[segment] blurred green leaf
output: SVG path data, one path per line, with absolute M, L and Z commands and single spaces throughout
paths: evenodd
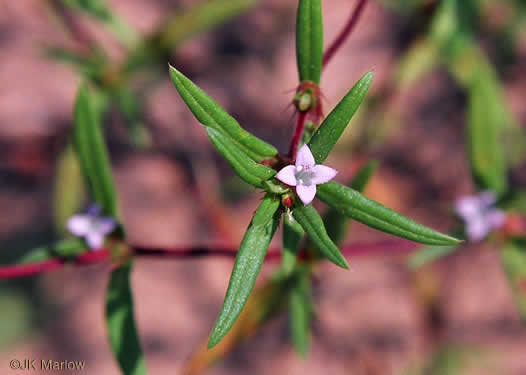
M 287 213 L 283 217 L 283 243 L 282 262 L 280 272 L 284 276 L 290 275 L 296 266 L 297 256 L 300 246 L 302 240 L 304 235 L 304 231 L 300 224 L 295 220 L 293 216 Z
M 310 350 L 311 327 L 313 312 L 312 292 L 311 288 L 310 271 L 309 269 L 300 268 L 297 272 L 290 288 L 289 302 L 289 306 L 292 342 L 298 354 L 305 358 Z
M 202 124 L 215 130 L 223 132 L 232 138 L 246 154 L 256 161 L 260 161 L 265 158 L 277 155 L 277 150 L 272 146 L 249 133 L 240 127 L 237 121 L 233 118 L 215 102 L 209 96 L 182 74 L 174 68 L 170 66 L 170 75 L 175 86 L 182 98 L 194 115 Z
M 309 146 L 313 154 L 317 164 L 321 164 L 327 157 L 362 102 L 372 82 L 373 76 L 373 72 L 368 72 L 359 80 L 349 92 L 330 113 L 320 126 L 309 142 Z
M 75 257 L 87 251 L 87 246 L 83 240 L 75 238 L 71 238 L 58 241 L 54 245 L 42 246 L 34 249 L 25 254 L 19 259 L 14 262 L 14 264 L 26 264 L 42 262 L 50 259 L 59 257 L 64 258 Z
M 67 220 L 81 209 L 85 200 L 85 187 L 81 169 L 78 161 L 71 145 L 68 145 L 59 157 L 55 181 L 54 192 L 54 220 L 56 232 L 60 234 L 65 234 L 65 228 Z
M 106 1 L 102 0 L 61 0 L 63 4 L 70 7 L 74 9 L 80 10 L 93 17 L 102 21 L 108 21 L 111 17 L 111 13 L 107 5 Z
M 185 40 L 210 29 L 240 15 L 240 14 L 253 7 L 257 2 L 257 0 L 210 0 L 199 2 L 177 12 L 175 16 L 167 22 L 160 33 L 156 37 L 160 42 L 161 46 L 165 48 L 170 47 L 175 47 Z
M 504 246 L 500 253 L 502 263 L 508 278 L 513 295 L 521 316 L 521 319 L 526 322 L 526 246 L 524 243 L 514 242 L 510 242 Z
M 319 85 L 322 70 L 323 48 L 323 34 L 322 11 L 321 0 L 300 0 L 297 13 L 296 38 L 296 52 L 299 77 L 300 82 L 311 81 Z
M 113 93 L 121 112 L 124 116 L 125 124 L 128 130 L 131 142 L 134 146 L 142 149 L 151 146 L 152 142 L 151 136 L 143 121 L 143 111 L 141 99 L 127 86 L 119 86 Z
M 303 228 L 308 235 L 314 245 L 319 249 L 322 254 L 335 264 L 343 268 L 348 269 L 349 265 L 334 242 L 329 238 L 322 219 L 316 210 L 310 205 L 304 206 L 303 204 L 299 204 L 293 208 L 293 216 Z
M 494 101 L 494 97 L 493 86 L 485 74 L 479 73 L 478 79 L 474 80 L 469 93 L 469 112 L 467 132 L 469 147 L 469 154 L 471 162 L 471 167 L 474 179 L 481 190 L 491 190 L 501 195 L 507 191 L 507 168 L 504 156 L 502 151 L 501 130 L 503 124 L 502 119 L 502 111 L 500 107 L 501 103 Z
M 371 200 L 354 190 L 334 182 L 330 182 L 318 186 L 317 197 L 343 214 L 371 227 L 394 235 L 421 243 L 436 245 L 451 245 L 459 243 L 460 241 L 449 236 L 440 233 L 421 225 L 408 218 L 401 215 L 377 202 Z
M 416 252 L 409 257 L 408 266 L 412 269 L 416 269 L 422 267 L 457 251 L 461 247 L 457 246 L 428 246 Z
M 323 221 L 327 230 L 329 236 L 337 245 L 342 244 L 348 232 L 350 219 L 338 210 L 330 206 L 329 208 L 323 217 Z M 375 171 L 377 167 L 377 161 L 371 161 L 366 164 L 354 175 L 349 184 L 349 187 L 359 192 L 363 192 Z
M 224 303 L 209 340 L 208 347 L 211 348 L 218 344 L 233 326 L 247 301 L 256 281 L 268 249 L 270 243 L 279 223 L 280 217 L 279 206 L 280 208 L 280 200 L 275 196 L 267 194 L 255 214 L 244 236 L 237 255 L 231 276 Z
M 108 287 L 106 301 L 106 323 L 111 347 L 116 357 L 120 367 L 124 375 L 143 375 L 147 374 L 145 361 L 136 327 L 134 314 L 133 299 L 130 283 L 130 275 L 132 268 L 132 263 L 131 262 L 120 266 L 112 271 Z
M 85 84 L 79 90 L 75 105 L 74 114 L 74 125 L 73 134 L 74 148 L 79 159 L 85 177 L 87 181 L 96 203 L 100 205 L 103 214 L 117 217 L 117 202 L 116 193 L 111 173 L 111 167 L 104 140 L 102 133 L 100 121 L 101 117 L 100 107 Z
M 233 143 L 231 139 L 221 131 L 217 131 L 212 128 L 207 128 L 206 131 L 210 139 L 216 148 L 228 162 L 241 179 L 248 183 L 257 187 L 264 187 L 264 182 L 273 177 L 276 173 L 276 171 L 263 165 L 257 163 L 236 146 L 238 144 Z

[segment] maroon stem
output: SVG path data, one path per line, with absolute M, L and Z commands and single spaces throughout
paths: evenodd
M 337 37 L 329 47 L 324 54 L 323 59 L 323 67 L 325 67 L 335 54 L 341 47 L 345 41 L 351 33 L 359 20 L 364 8 L 367 3 L 367 0 L 359 0 L 357 5 L 352 12 L 350 17 L 347 23 L 340 33 Z
M 110 251 L 106 249 L 100 249 L 100 250 L 87 252 L 69 261 L 62 259 L 52 259 L 35 263 L 0 267 L 0 280 L 6 280 L 35 275 L 56 270 L 67 264 L 71 264 L 77 266 L 102 263 L 109 263 L 111 259 Z M 133 246 L 133 254 L 138 257 L 172 258 L 179 259 L 199 258 L 203 257 L 214 256 L 233 258 L 237 255 L 237 249 L 229 247 L 212 247 L 170 248 L 155 248 L 139 246 Z M 369 243 L 358 243 L 344 246 L 341 250 L 343 255 L 347 257 L 354 256 L 393 255 L 406 254 L 421 245 L 409 241 L 398 239 Z M 269 250 L 266 257 L 266 261 L 279 261 L 281 258 L 281 249 L 274 248 Z
M 299 112 L 297 123 L 294 134 L 292 139 L 289 154 L 290 159 L 291 157 L 291 162 L 294 163 L 296 158 L 297 153 L 303 134 L 306 122 L 307 112 Z

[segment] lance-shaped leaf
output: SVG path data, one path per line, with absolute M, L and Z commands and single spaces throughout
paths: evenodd
M 350 219 L 338 210 L 330 206 L 327 212 L 323 215 L 323 220 L 329 236 L 337 245 L 341 244 L 345 238 L 348 232 Z M 369 181 L 377 167 L 377 161 L 371 161 L 366 164 L 354 175 L 349 184 L 351 188 L 361 193 L 364 191 Z
M 246 182 L 257 187 L 264 187 L 264 181 L 268 180 L 276 174 L 276 171 L 263 165 L 257 163 L 253 160 L 240 149 L 237 146 L 230 138 L 222 132 L 211 128 L 207 128 L 206 131 L 210 139 L 216 148 L 229 163 L 237 174 L 241 178 Z
M 111 173 L 110 163 L 102 133 L 100 121 L 101 115 L 99 105 L 94 101 L 96 100 L 84 84 L 80 89 L 76 100 L 74 112 L 74 125 L 73 134 L 74 148 L 78 157 L 85 177 L 87 181 L 94 199 L 102 209 L 104 215 L 117 217 L 117 202 L 116 193 Z
M 503 122 L 502 110 L 499 106 L 498 100 L 496 100 L 494 91 L 496 90 L 491 83 L 491 79 L 480 72 L 474 81 L 469 94 L 469 114 L 467 132 L 472 173 L 475 180 L 481 189 L 489 189 L 501 195 L 507 190 L 507 169 L 503 151 L 501 133 Z
M 239 249 L 230 279 L 229 284 L 223 306 L 210 337 L 208 347 L 212 348 L 227 334 L 237 319 L 247 301 L 250 294 L 254 286 L 268 249 L 270 243 L 280 220 L 279 210 L 280 204 L 280 200 L 271 194 L 267 194 L 255 214 L 245 234 Z
M 289 306 L 291 330 L 291 336 L 293 344 L 298 354 L 304 357 L 308 354 L 310 346 L 311 330 L 311 323 L 313 314 L 311 282 L 308 270 L 300 269 L 292 282 L 289 298 Z
M 331 261 L 340 267 L 348 269 L 349 265 L 337 247 L 328 235 L 322 219 L 316 210 L 310 205 L 305 206 L 300 204 L 293 208 L 293 216 L 298 221 L 314 244 L 320 251 L 325 256 Z
M 111 275 L 106 298 L 106 323 L 111 347 L 116 357 L 120 367 L 124 375 L 143 375 L 147 374 L 145 361 L 135 323 L 132 292 L 130 285 L 130 275 L 132 268 L 132 263 L 130 262 L 115 269 Z
M 297 13 L 296 38 L 296 47 L 297 63 L 300 82 L 309 81 L 319 84 L 322 70 L 323 48 L 323 34 L 322 11 L 321 0 L 300 0 L 299 3 Z
M 62 3 L 72 8 L 82 11 L 91 16 L 102 21 L 108 21 L 111 17 L 111 13 L 105 1 L 103 0 L 62 0 Z
M 330 182 L 318 186 L 318 198 L 339 211 L 343 214 L 366 225 L 385 232 L 420 243 L 435 245 L 451 245 L 459 243 L 460 241 L 452 237 L 443 234 L 421 225 L 406 217 L 374 201 L 367 198 L 358 192 L 354 190 L 337 183 Z
M 218 131 L 222 131 L 238 143 L 240 148 L 255 161 L 260 161 L 265 158 L 274 156 L 278 153 L 276 148 L 261 140 L 243 129 L 236 120 L 232 117 L 223 109 L 210 97 L 190 80 L 174 68 L 170 66 L 170 74 L 172 81 L 182 98 L 199 122 L 206 126 Z
M 522 320 L 526 322 L 526 247 L 523 242 L 521 245 L 517 240 L 517 243 L 513 242 L 508 243 L 501 251 L 501 261 L 504 267 L 506 273 Z
M 287 214 L 283 216 L 283 246 L 281 270 L 280 270 L 283 276 L 287 276 L 293 271 L 296 264 L 298 250 L 304 235 L 304 231 L 300 224 L 296 221 L 292 215 Z
M 317 164 L 322 164 L 325 160 L 340 137 L 356 111 L 362 102 L 372 82 L 373 76 L 373 72 L 368 72 L 359 80 L 349 92 L 330 113 L 320 126 L 309 142 L 309 146 Z

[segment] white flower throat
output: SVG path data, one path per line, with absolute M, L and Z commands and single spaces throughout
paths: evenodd
M 296 170 L 295 177 L 298 183 L 302 185 L 309 186 L 312 184 L 312 179 L 314 175 L 314 170 L 309 166 L 301 166 L 301 165 L 296 167 Z

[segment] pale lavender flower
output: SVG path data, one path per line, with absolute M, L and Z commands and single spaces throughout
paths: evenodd
M 487 236 L 492 231 L 503 226 L 506 220 L 506 214 L 494 206 L 496 202 L 496 196 L 492 191 L 487 191 L 474 196 L 466 196 L 459 199 L 455 202 L 455 211 L 464 221 L 466 225 L 466 233 L 470 241 L 476 242 L 481 240 Z
M 67 228 L 72 234 L 78 237 L 83 237 L 90 248 L 91 249 L 98 249 L 102 247 L 106 236 L 112 232 L 116 228 L 117 224 L 113 218 L 100 216 L 100 208 L 94 204 L 88 210 L 86 214 L 74 215 L 67 222 Z
M 316 194 L 316 185 L 326 183 L 335 177 L 338 172 L 332 168 L 322 165 L 316 165 L 314 158 L 308 146 L 305 145 L 298 151 L 295 165 L 286 166 L 277 173 L 276 178 L 286 184 L 291 186 L 295 186 L 298 195 L 305 206 L 312 202 Z

